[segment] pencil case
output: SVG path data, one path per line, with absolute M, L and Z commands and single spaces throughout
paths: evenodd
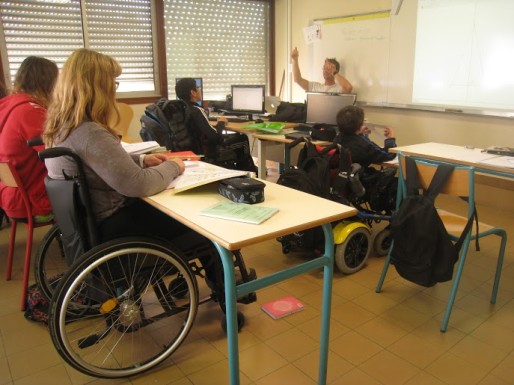
M 264 191 L 265 183 L 249 177 L 236 177 L 225 179 L 220 181 L 219 186 L 219 193 L 223 196 L 234 202 L 252 204 L 259 203 L 264 201 Z

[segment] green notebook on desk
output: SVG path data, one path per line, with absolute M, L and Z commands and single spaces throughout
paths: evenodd
M 261 131 L 268 133 L 276 134 L 280 134 L 281 130 L 285 127 L 285 123 L 274 122 L 272 123 L 251 123 L 247 125 L 246 125 L 242 128 L 249 129 L 253 129 Z
M 200 215 L 229 220 L 253 224 L 259 224 L 270 218 L 272 216 L 280 210 L 274 208 L 265 206 L 253 205 L 242 203 L 237 203 L 229 201 L 222 201 L 200 212 Z

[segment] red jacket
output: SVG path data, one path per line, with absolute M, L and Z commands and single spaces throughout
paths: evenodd
M 44 164 L 37 156 L 37 151 L 42 149 L 42 146 L 32 148 L 27 145 L 27 140 L 41 135 L 47 110 L 35 102 L 28 94 L 18 93 L 0 99 L 0 160 L 8 160 L 14 165 L 27 192 L 32 205 L 33 215 L 48 215 L 52 210 L 46 192 L 44 181 L 47 171 Z M 18 189 L 7 187 L 0 182 L 0 207 L 4 209 L 8 216 L 16 218 L 22 218 L 26 216 L 22 199 Z

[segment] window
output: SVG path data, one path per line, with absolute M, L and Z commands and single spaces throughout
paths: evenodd
M 83 47 L 90 48 L 109 55 L 117 59 L 123 67 L 123 72 L 119 79 L 120 83 L 118 92 L 130 92 L 140 96 L 155 94 L 153 43 L 151 8 L 151 0 L 104 1 L 100 0 L 19 0 L 0 2 L 0 12 L 3 36 L 5 52 L 2 50 L 2 57 L 8 60 L 8 76 L 12 82 L 16 72 L 24 58 L 30 55 L 43 56 L 56 62 L 60 68 L 72 51 Z
M 87 47 L 109 55 L 117 59 L 123 67 L 123 72 L 119 79 L 118 97 L 153 97 L 160 95 L 174 97 L 175 78 L 184 77 L 204 78 L 204 99 L 224 99 L 233 84 L 269 84 L 270 71 L 269 63 L 271 0 L 115 0 L 13 0 L 0 2 L 0 51 L 5 79 L 8 83 L 12 81 L 16 72 L 24 58 L 30 55 L 42 56 L 55 61 L 61 67 L 71 52 L 78 48 Z
M 222 0 L 165 0 L 164 5 L 165 39 L 166 43 L 168 88 L 170 97 L 175 97 L 174 79 L 184 77 L 203 77 L 204 100 L 223 100 L 231 91 L 231 85 L 268 84 L 269 65 L 267 58 L 269 59 L 270 3 L 262 1 Z

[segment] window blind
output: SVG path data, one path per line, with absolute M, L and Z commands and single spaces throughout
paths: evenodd
M 123 68 L 118 92 L 155 91 L 151 6 L 151 0 L 119 0 L 115 1 L 99 0 L 27 0 L 22 1 L 0 1 L 0 13 L 11 82 L 23 59 L 30 55 L 42 56 L 55 61 L 60 68 L 72 51 L 84 47 L 93 49 L 111 56 L 118 60 Z
M 170 98 L 175 97 L 175 78 L 190 77 L 201 77 L 203 81 L 204 100 L 222 100 L 230 93 L 232 84 L 267 84 L 268 64 L 269 3 L 261 1 L 225 0 L 165 0 L 164 7 L 168 86 Z

